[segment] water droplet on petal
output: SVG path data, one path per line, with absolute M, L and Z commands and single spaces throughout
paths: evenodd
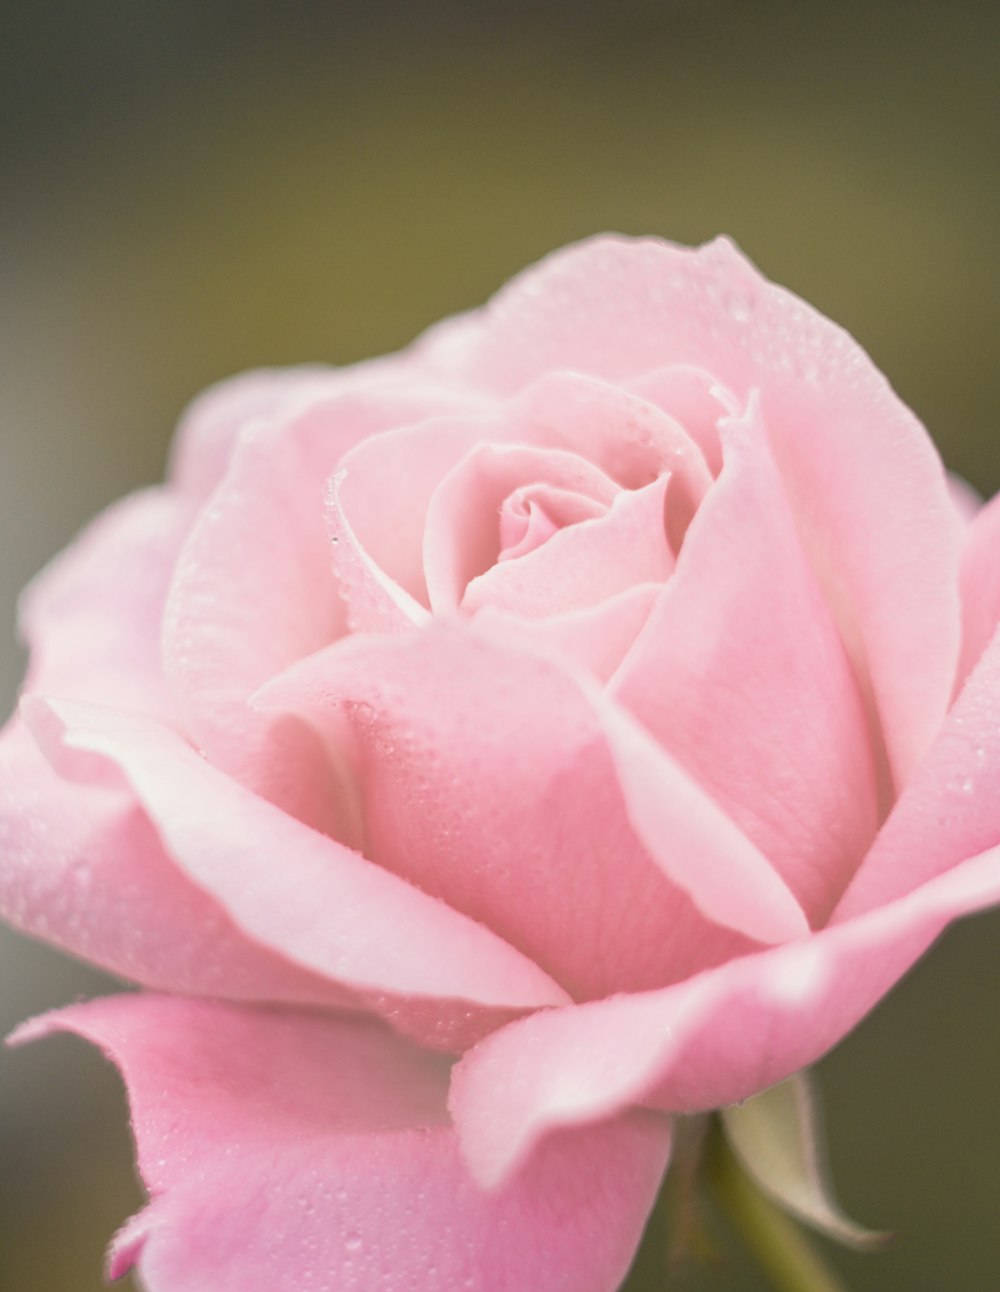
M 726 299 L 726 307 L 732 318 L 741 323 L 747 322 L 750 318 L 753 311 L 753 299 L 749 293 L 737 290 L 730 293 Z

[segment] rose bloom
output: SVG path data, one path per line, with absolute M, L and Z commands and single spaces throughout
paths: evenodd
M 256 373 L 219 385 L 196 401 L 178 431 L 167 483 L 113 506 L 36 580 L 22 602 L 31 662 L 20 709 L 2 737 L 0 905 L 11 922 L 146 989 L 73 1007 L 25 1026 L 21 1039 L 67 1028 L 99 1044 L 124 1072 L 149 1206 L 114 1240 L 111 1275 L 135 1266 L 150 1292 L 322 1292 L 401 1289 L 610 1292 L 624 1279 L 669 1159 L 672 1116 L 746 1099 L 814 1062 L 862 1018 L 954 917 L 1000 899 L 1000 503 L 980 508 L 954 491 L 924 430 L 848 335 L 762 276 L 724 239 L 698 250 L 605 237 L 560 252 L 514 281 L 486 308 L 438 325 L 401 354 L 355 367 Z

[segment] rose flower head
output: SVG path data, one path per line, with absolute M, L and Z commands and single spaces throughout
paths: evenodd
M 24 1026 L 20 1039 L 69 1028 L 103 1047 L 125 1075 L 148 1206 L 114 1240 L 111 1275 L 136 1267 L 148 1292 L 386 1292 L 614 1292 L 626 1275 L 669 1160 L 676 1117 L 746 1101 L 810 1066 L 864 1017 L 955 916 L 1000 900 L 1000 507 L 958 501 L 928 436 L 850 336 L 759 274 L 726 239 L 696 250 L 605 236 L 553 254 L 480 309 L 438 325 L 398 355 L 345 368 L 258 372 L 218 385 L 195 402 L 178 429 L 167 483 L 112 506 L 30 585 L 21 612 L 32 655 L 20 707 L 0 741 L 0 908 L 8 921 L 144 989 L 70 1008 Z

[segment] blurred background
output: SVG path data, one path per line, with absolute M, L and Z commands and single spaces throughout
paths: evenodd
M 401 345 L 431 320 L 481 301 L 516 270 L 555 246 L 602 229 L 661 234 L 688 243 L 728 231 L 768 275 L 791 287 L 851 329 L 930 428 L 948 463 L 987 494 L 1000 486 L 996 351 L 1000 320 L 999 7 L 991 3 L 780 3 L 776 0 L 346 1 L 224 4 L 215 0 L 6 0 L 0 18 L 0 686 L 8 709 L 24 662 L 13 640 L 17 589 L 96 510 L 126 490 L 159 478 L 172 425 L 186 400 L 209 381 L 252 365 L 318 360 L 346 362 Z M 820 1066 L 835 1175 L 845 1206 L 860 1220 L 897 1231 L 896 1244 L 879 1256 L 830 1255 L 850 1288 L 910 1291 L 1000 1287 L 1000 917 L 993 914 L 957 927 L 864 1026 Z M 0 1289 L 22 1292 L 90 1292 L 98 1287 L 107 1236 L 139 1202 L 118 1079 L 81 1043 L 59 1040 L 0 1058 Z M 114 984 L 11 933 L 0 931 L 0 1026 Z M 766 1284 L 732 1252 L 712 1271 L 667 1282 L 653 1243 L 628 1288 L 754 1289 Z

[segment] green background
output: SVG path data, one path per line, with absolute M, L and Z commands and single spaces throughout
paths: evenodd
M 0 22 L 0 602 L 3 619 L 0 688 L 11 704 L 22 664 L 12 641 L 16 590 L 95 511 L 125 490 L 159 477 L 172 423 L 184 402 L 206 382 L 251 365 L 315 359 L 343 362 L 398 346 L 436 317 L 479 302 L 520 267 L 563 242 L 607 228 L 697 242 L 725 230 L 761 267 L 851 329 L 930 428 L 948 463 L 989 494 L 1000 485 L 997 403 L 1000 8 L 993 5 L 717 2 L 565 3 L 152 3 L 7 3 Z M 1000 1016 L 1000 919 L 991 914 L 956 928 L 879 1010 L 820 1067 L 836 1178 L 846 1207 L 861 1220 L 898 1231 L 894 1246 L 879 1256 L 832 1255 L 852 1289 L 1000 1289 Z M 138 1203 L 119 1085 L 97 1055 L 66 1039 L 0 1058 L 0 1288 L 44 1292 L 96 1291 L 105 1238 Z M 0 933 L 0 1025 L 110 985 L 108 981 L 10 933 Z M 746 1289 L 765 1286 L 732 1254 L 710 1272 L 672 1278 L 651 1258 L 629 1288 Z

